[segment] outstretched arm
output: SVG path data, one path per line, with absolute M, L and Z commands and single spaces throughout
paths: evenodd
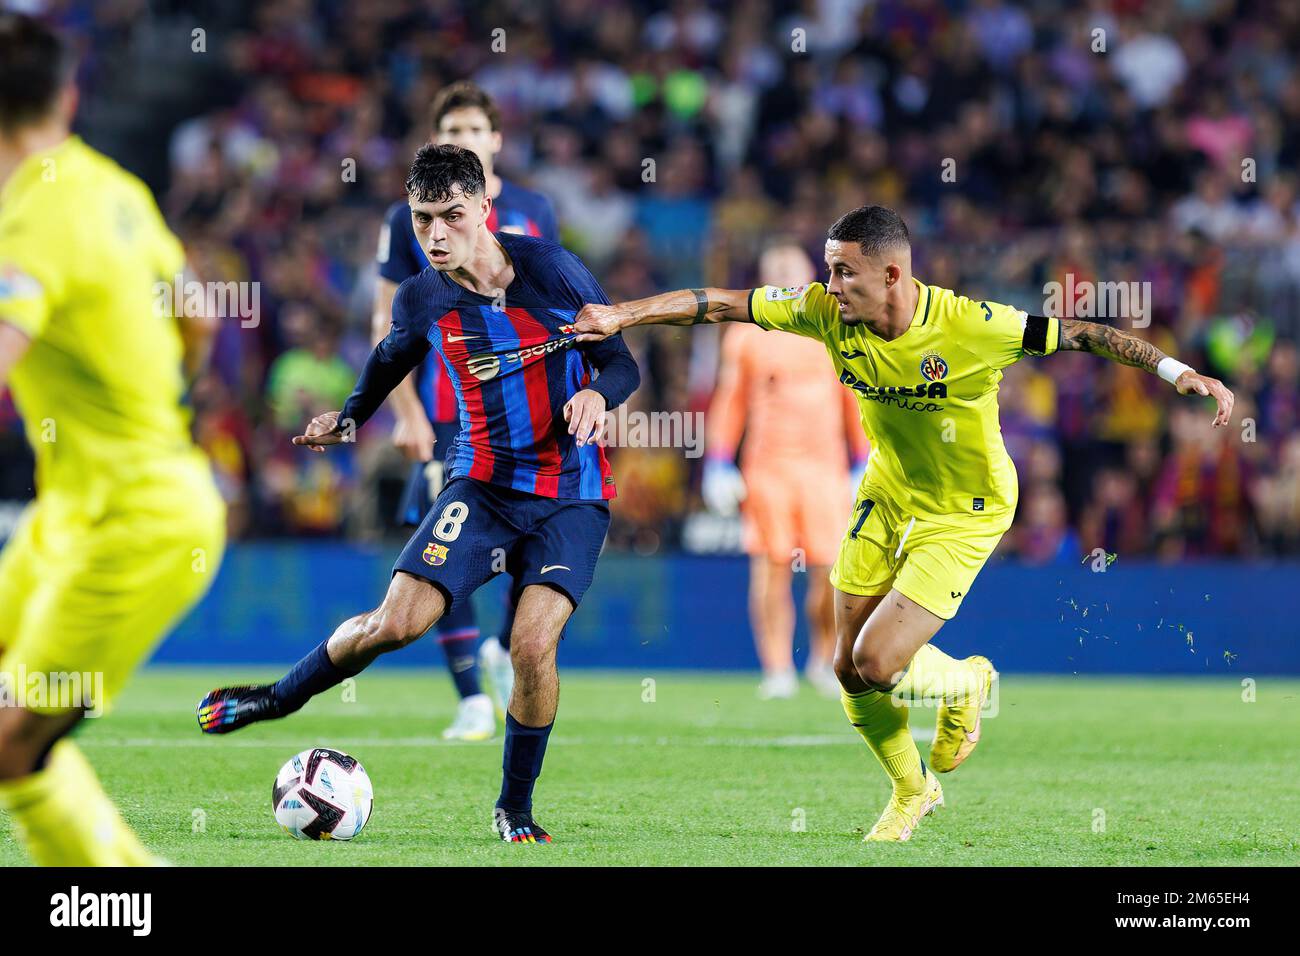
M 322 453 L 325 447 L 354 440 L 354 434 L 378 409 L 388 395 L 423 361 L 431 346 L 422 329 L 417 328 L 410 322 L 413 309 L 410 297 L 400 291 L 394 301 L 392 322 L 386 336 L 375 345 L 362 370 L 354 390 L 341 411 L 324 413 L 313 418 L 303 434 L 293 438 L 292 443 Z
M 388 395 L 423 359 L 428 349 L 399 345 L 394 340 L 394 333 L 390 332 L 373 350 L 363 368 L 353 392 L 347 400 L 342 410 L 326 412 L 313 418 L 303 434 L 292 438 L 293 445 L 306 446 L 310 451 L 323 452 L 327 446 L 353 441 L 355 433 L 378 409 Z
M 750 290 L 729 290 L 706 288 L 674 291 L 638 300 L 610 305 L 586 304 L 578 314 L 575 324 L 579 342 L 600 341 L 629 327 L 648 324 L 688 325 L 726 321 L 752 321 L 749 308 Z
M 1194 394 L 1215 398 L 1218 408 L 1213 423 L 1216 427 L 1228 425 L 1234 402 L 1234 395 L 1220 380 L 1199 374 L 1184 364 L 1166 355 L 1151 343 L 1103 324 L 1077 320 L 1061 319 L 1059 351 L 1072 350 L 1090 352 L 1120 363 L 1158 374 L 1162 378 L 1172 383 L 1180 394 Z

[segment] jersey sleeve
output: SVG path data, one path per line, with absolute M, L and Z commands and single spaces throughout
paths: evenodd
M 386 213 L 380 232 L 376 257 L 381 277 L 398 284 L 422 271 L 427 263 L 417 260 L 413 231 L 410 220 L 411 213 L 407 203 L 397 202 Z
M 817 282 L 805 286 L 785 287 L 765 286 L 752 289 L 749 298 L 750 318 L 761 328 L 795 333 L 824 341 L 831 335 L 834 323 L 838 321 L 839 307 L 835 299 L 827 293 L 823 283 Z
M 1060 328 L 1058 319 L 1033 316 L 1012 306 L 963 298 L 959 302 L 956 312 L 962 344 L 981 358 L 992 368 L 1001 369 L 1012 364 L 1025 355 L 1039 356 L 1052 354 L 1058 349 Z
M 156 248 L 155 257 L 158 264 L 158 273 L 161 278 L 168 279 L 183 272 L 186 264 L 186 256 L 184 248 L 180 240 L 159 217 L 159 227 L 155 244 Z
M 58 263 L 66 261 L 67 251 L 59 244 L 53 243 L 48 235 L 40 228 L 36 214 L 24 215 L 20 209 L 9 217 L 0 217 L 0 320 L 15 326 L 32 339 L 39 337 L 45 329 L 51 313 L 63 299 L 66 285 L 66 277 Z
M 136 181 L 137 193 L 152 232 L 150 247 L 154 272 L 158 278 L 169 282 L 182 273 L 186 263 L 186 253 L 180 240 L 170 229 L 152 193 L 144 183 Z
M 352 393 L 346 401 L 338 419 L 340 423 L 351 421 L 357 429 L 371 418 L 391 391 L 415 368 L 423 361 L 431 347 L 428 337 L 430 308 L 416 281 L 404 281 L 394 297 L 391 326 L 387 335 L 373 349 L 363 368 Z
M 587 303 L 606 305 L 611 304 L 604 290 L 579 257 L 563 247 L 555 246 L 553 250 L 553 257 L 547 264 L 547 268 L 553 268 L 563 287 L 563 293 L 569 300 L 568 304 L 577 310 Z

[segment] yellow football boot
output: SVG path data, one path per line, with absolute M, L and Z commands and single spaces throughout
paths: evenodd
M 908 840 L 922 819 L 944 803 L 942 788 L 937 777 L 927 769 L 925 776 L 925 787 L 923 791 L 910 797 L 900 799 L 897 793 L 892 794 L 889 803 L 880 818 L 863 840 L 869 842 L 902 842 Z
M 938 711 L 935 736 L 930 754 L 929 765 L 934 771 L 941 773 L 950 772 L 967 759 L 980 740 L 982 711 L 991 691 L 992 683 L 998 676 L 989 660 L 981 656 L 966 657 L 982 678 L 977 696 L 958 703 L 941 705 Z

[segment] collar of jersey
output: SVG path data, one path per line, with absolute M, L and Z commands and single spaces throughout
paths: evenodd
M 70 135 L 55 145 L 28 155 L 18 166 L 0 191 L 0 205 L 4 204 L 37 180 L 41 173 L 43 160 L 55 157 L 82 144 L 80 137 L 74 134 Z
M 908 328 L 899 336 L 891 340 L 885 340 L 863 324 L 863 331 L 875 341 L 875 348 L 890 348 L 901 342 L 919 326 L 925 325 L 928 321 L 931 299 L 931 289 L 914 276 L 912 278 L 918 289 L 918 301 Z

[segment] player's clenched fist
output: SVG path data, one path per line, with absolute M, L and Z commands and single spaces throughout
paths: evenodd
M 1185 395 L 1193 394 L 1215 398 L 1217 405 L 1217 411 L 1212 426 L 1226 426 L 1229 422 L 1235 399 L 1233 393 L 1220 380 L 1199 374 L 1191 370 L 1186 370 L 1175 380 L 1175 387 L 1179 393 Z
M 349 441 L 351 429 L 339 428 L 339 411 L 330 411 L 314 417 L 309 424 L 304 434 L 292 438 L 292 444 L 307 447 L 312 451 L 323 452 L 325 447 Z
M 618 333 L 626 323 L 627 312 L 621 306 L 593 304 L 589 303 L 583 306 L 576 316 L 574 328 L 578 334 L 576 342 L 598 342 Z

